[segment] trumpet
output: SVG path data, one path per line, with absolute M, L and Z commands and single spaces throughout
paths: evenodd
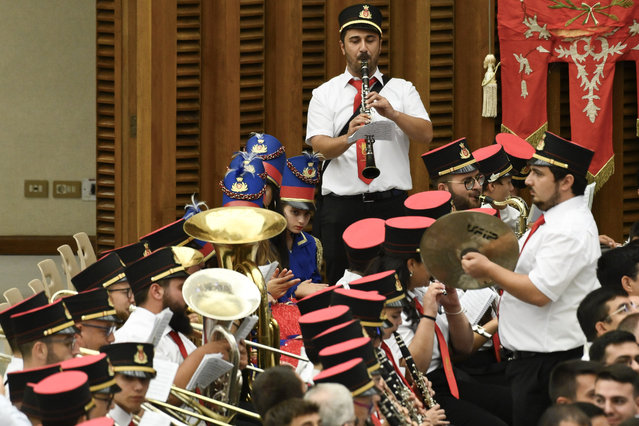
M 373 135 L 366 135 L 365 140 L 365 149 L 364 153 L 366 162 L 365 167 L 362 171 L 363 176 L 368 179 L 374 179 L 380 175 L 380 170 L 376 167 L 373 146 L 375 139 Z M 366 108 L 366 98 L 368 95 L 370 90 L 369 86 L 368 63 L 368 58 L 367 56 L 361 60 L 362 89 L 361 87 L 361 102 L 360 113 L 371 114 L 370 108 Z

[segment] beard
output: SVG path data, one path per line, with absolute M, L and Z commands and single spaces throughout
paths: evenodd
M 535 201 L 533 198 L 533 204 L 543 211 L 547 211 L 558 204 L 560 196 L 558 187 L 560 185 L 556 185 L 555 192 L 548 199 L 544 201 L 539 200 Z
M 165 294 L 164 306 L 169 307 L 169 308 L 173 314 L 172 318 L 170 319 L 169 326 L 174 330 L 188 336 L 193 332 L 193 329 L 190 322 L 190 318 L 187 316 L 185 308 L 172 301 L 167 298 Z
M 475 198 L 471 198 L 468 190 L 462 195 L 455 193 L 449 185 L 449 191 L 452 195 L 452 200 L 456 210 L 459 211 L 468 210 L 468 209 L 480 207 L 478 200 Z M 480 194 L 474 194 L 478 191 L 473 191 L 473 196 L 477 196 Z

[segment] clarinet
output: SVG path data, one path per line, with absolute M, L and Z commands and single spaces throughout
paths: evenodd
M 397 409 L 385 391 L 380 391 L 379 394 L 380 395 L 379 408 L 389 425 L 394 426 L 403 426 L 407 424 L 406 422 L 402 420 L 402 416 Z
M 379 176 L 380 170 L 376 167 L 373 146 L 375 140 L 373 135 L 366 135 L 365 140 L 365 158 L 366 162 L 365 167 L 362 171 L 363 176 L 368 179 L 373 179 Z M 363 113 L 370 114 L 370 108 L 366 108 L 366 98 L 369 93 L 369 86 L 368 63 L 367 58 L 361 60 L 362 87 L 361 92 L 361 103 L 360 112 Z
M 379 362 L 380 362 L 380 369 L 385 382 L 398 404 L 400 404 L 408 409 L 411 418 L 421 425 L 422 420 L 423 420 L 420 412 L 412 401 L 412 392 L 404 383 L 398 375 L 386 354 L 381 348 L 377 348 L 376 354 Z
M 407 367 L 407 371 L 409 372 L 413 382 L 414 382 L 419 393 L 423 401 L 429 409 L 437 404 L 431 395 L 428 386 L 425 381 L 423 375 L 419 370 L 416 365 L 409 350 L 406 346 L 401 336 L 397 332 L 393 332 L 394 336 L 399 347 Z

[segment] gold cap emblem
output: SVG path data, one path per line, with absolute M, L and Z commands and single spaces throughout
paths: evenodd
M 304 168 L 303 173 L 304 176 L 310 178 L 314 178 L 316 175 L 316 169 L 312 166 L 314 166 L 314 163 L 310 162 L 308 164 L 307 162 L 307 167 Z
M 395 274 L 395 286 L 396 290 L 400 292 L 403 291 L 403 288 L 401 283 L 397 274 Z
M 465 159 L 470 158 L 471 155 L 470 152 L 463 142 L 461 143 L 459 143 L 460 151 L 460 158 Z
M 372 19 L 372 17 L 371 13 L 369 9 L 369 5 L 363 5 L 363 9 L 362 10 L 359 14 L 359 17 L 365 19 Z
M 256 134 L 257 140 L 257 144 L 253 145 L 252 149 L 251 147 L 251 152 L 258 154 L 263 154 L 267 153 L 268 149 L 267 145 L 264 143 L 264 139 L 262 134 Z
M 232 184 L 231 189 L 231 191 L 239 193 L 248 191 L 248 185 L 244 182 L 242 177 L 236 177 L 236 182 Z
M 134 356 L 134 362 L 138 364 L 147 364 L 148 360 L 148 358 L 145 352 L 144 351 L 144 346 L 142 345 L 137 345 L 137 352 Z

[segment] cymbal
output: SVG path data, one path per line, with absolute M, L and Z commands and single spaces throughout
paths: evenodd
M 511 228 L 498 218 L 481 212 L 461 211 L 456 211 L 443 216 L 437 220 L 425 231 L 420 243 L 420 251 L 422 259 L 427 269 L 436 279 L 449 286 L 464 289 L 477 289 L 494 285 L 493 281 L 477 279 L 465 273 L 461 265 L 461 258 L 468 252 L 474 251 L 484 254 L 490 260 L 511 271 L 515 268 L 519 253 L 519 247 L 517 239 Z
M 212 209 L 203 211 L 186 220 L 184 230 L 187 234 L 199 240 L 211 242 L 215 244 L 241 244 L 252 243 L 268 239 L 281 233 L 286 229 L 286 219 L 278 213 L 263 208 L 240 206 L 231 206 Z

